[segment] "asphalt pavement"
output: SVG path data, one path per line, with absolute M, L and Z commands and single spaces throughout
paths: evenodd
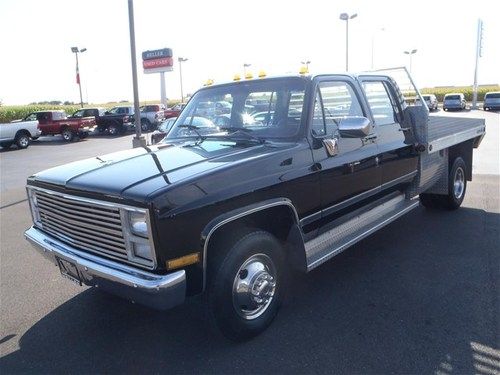
M 475 179 L 469 185 L 462 208 L 454 212 L 430 211 L 420 207 L 376 233 L 307 275 L 297 275 L 289 286 L 289 295 L 275 321 L 263 334 L 246 343 L 234 344 L 209 330 L 201 298 L 193 298 L 183 305 L 166 312 L 153 311 L 90 288 L 76 286 L 61 277 L 57 268 L 44 260 L 23 240 L 23 232 L 31 223 L 24 187 L 26 177 L 36 171 L 83 158 L 131 147 L 131 136 L 114 138 L 92 137 L 77 143 L 66 144 L 56 138 L 42 138 L 26 150 L 0 151 L 0 373 L 251 373 L 349 373 L 378 374 L 382 373 L 491 374 L 500 372 L 499 328 L 500 314 L 500 221 L 499 114 L 476 111 L 461 113 L 444 113 L 438 115 L 455 115 L 487 118 L 487 134 L 481 146 L 474 154 Z

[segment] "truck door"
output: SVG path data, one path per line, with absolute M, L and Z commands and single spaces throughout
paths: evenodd
M 405 143 L 405 137 L 401 126 L 402 122 L 402 110 L 398 104 L 392 84 L 386 77 L 360 77 L 362 84 L 375 123 L 378 129 L 379 164 L 381 171 L 382 189 L 389 188 L 393 186 L 410 182 L 416 173 L 418 160 L 412 144 Z
M 366 105 L 360 99 L 358 83 L 349 77 L 344 77 L 336 79 L 323 79 L 318 82 L 315 92 L 314 105 L 312 112 L 311 134 L 313 139 L 313 155 L 317 168 L 320 172 L 322 217 L 328 216 L 359 202 L 370 199 L 380 189 L 381 177 L 377 159 L 378 151 L 376 139 L 376 128 L 370 124 L 368 134 L 361 137 L 348 137 L 340 131 L 341 124 L 347 117 L 352 118 L 368 117 Z M 327 145 L 337 149 L 333 153 L 329 151 Z

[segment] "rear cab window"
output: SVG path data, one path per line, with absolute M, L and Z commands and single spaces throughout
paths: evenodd
M 381 80 L 379 81 L 365 81 L 362 83 L 364 91 L 376 125 L 386 125 L 398 123 L 398 117 L 399 109 L 395 102 L 394 98 L 392 96 L 387 82 Z

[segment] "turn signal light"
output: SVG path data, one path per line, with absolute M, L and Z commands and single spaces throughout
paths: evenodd
M 201 253 L 197 252 L 182 257 L 167 261 L 166 264 L 168 270 L 176 269 L 182 267 L 197 263 L 200 261 L 200 254 Z

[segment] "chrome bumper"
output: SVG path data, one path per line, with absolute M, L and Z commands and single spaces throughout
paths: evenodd
M 131 301 L 145 305 L 152 308 L 163 310 L 171 308 L 184 302 L 186 290 L 186 278 L 184 269 L 165 275 L 158 275 L 95 256 L 75 249 L 68 245 L 46 234 L 35 227 L 32 227 L 25 232 L 25 238 L 30 242 L 32 246 L 53 263 L 57 265 L 56 257 L 70 262 L 76 266 L 83 284 L 97 287 Z

